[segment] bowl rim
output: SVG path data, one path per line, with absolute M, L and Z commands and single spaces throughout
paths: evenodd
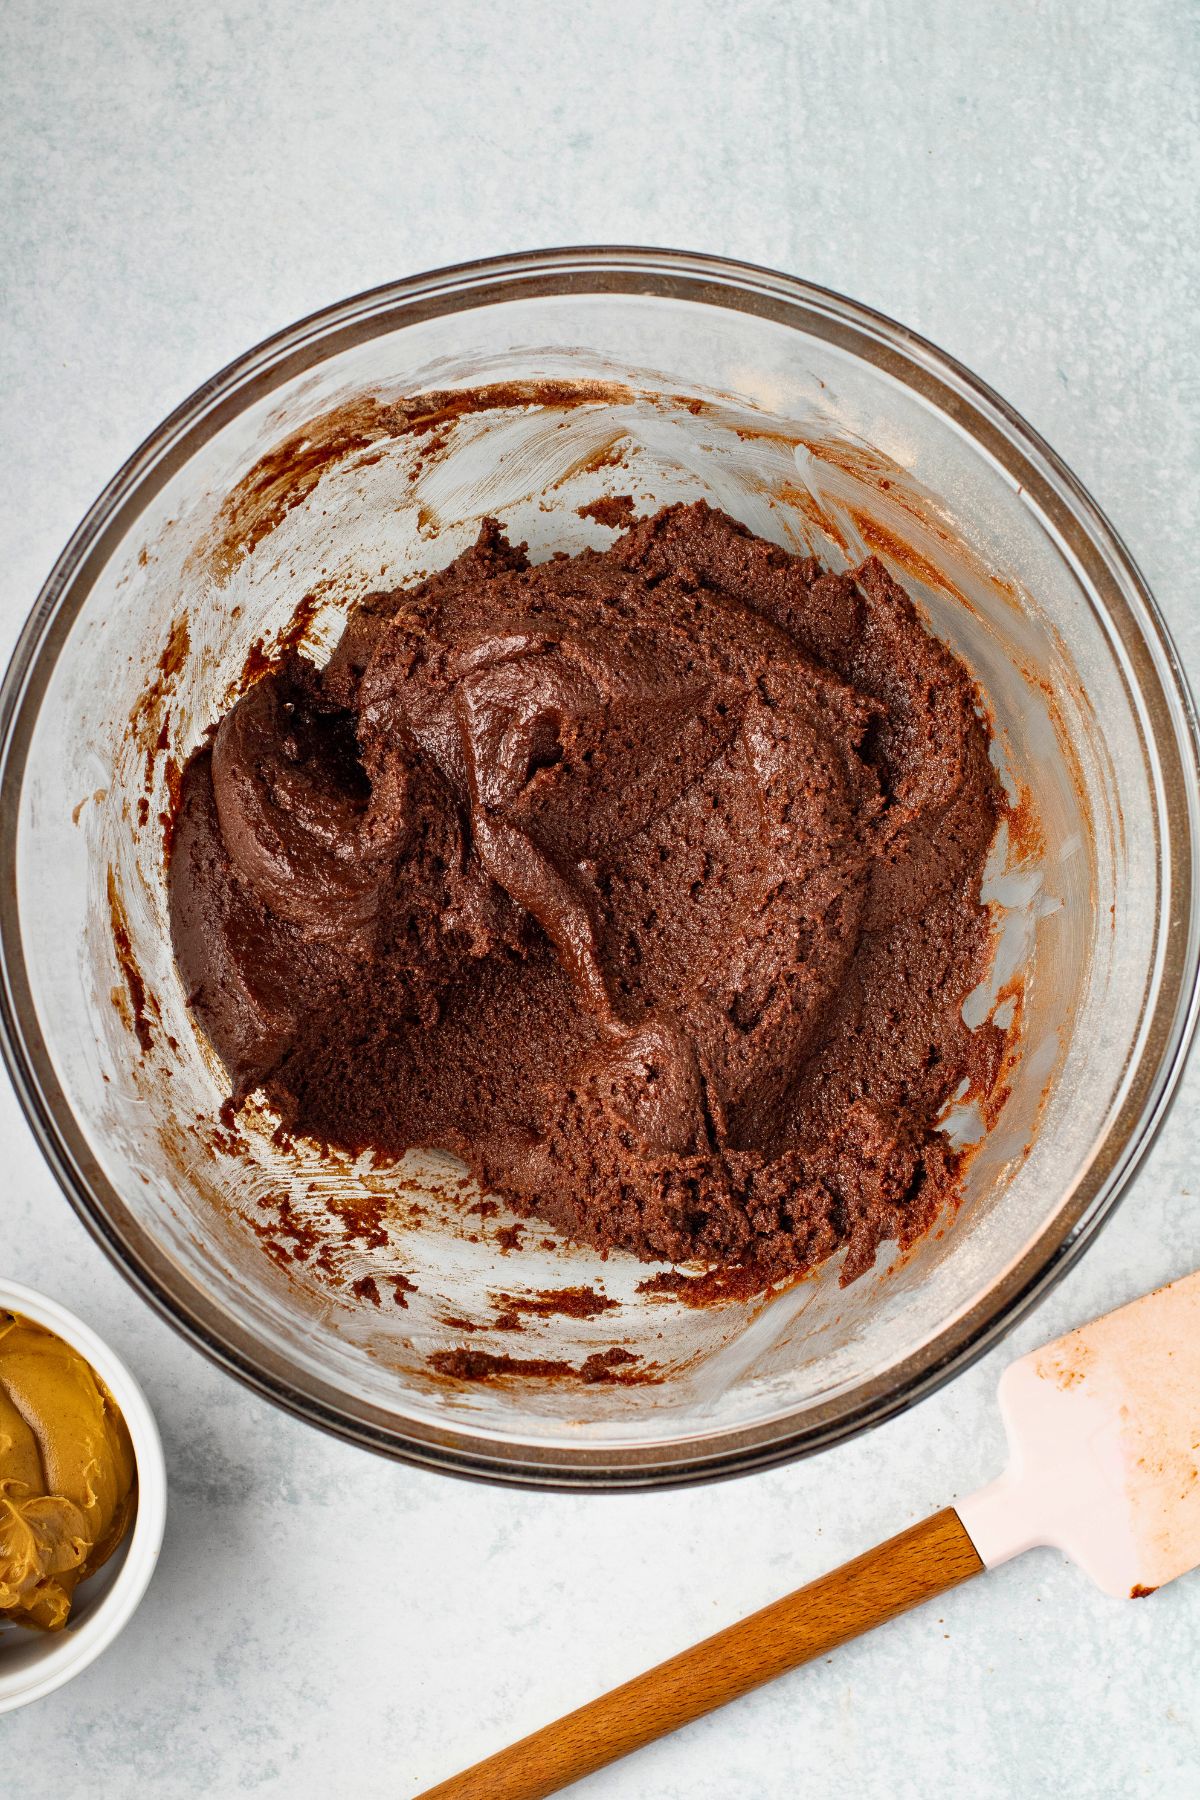
M 1064 1275 L 1107 1219 L 1155 1139 L 1174 1095 L 1200 1011 L 1200 730 L 1187 681 L 1165 622 L 1131 554 L 1091 495 L 1032 427 L 985 383 L 934 344 L 874 309 L 801 278 L 735 260 L 677 250 L 600 245 L 538 250 L 476 260 L 391 282 L 320 309 L 260 342 L 203 383 L 143 441 L 107 484 L 62 550 L 18 639 L 0 690 L 0 867 L 14 869 L 22 775 L 40 700 L 90 580 L 137 516 L 142 497 L 157 490 L 201 443 L 251 400 L 342 349 L 408 323 L 500 302 L 552 296 L 626 294 L 729 307 L 801 329 L 806 318 L 820 323 L 824 339 L 869 359 L 948 415 L 1024 489 L 1103 597 L 1108 629 L 1119 631 L 1126 670 L 1152 728 L 1142 745 L 1160 789 L 1157 876 L 1168 874 L 1176 925 L 1161 924 L 1157 982 L 1120 1113 L 1042 1231 L 979 1300 L 916 1352 L 823 1405 L 801 1426 L 784 1418 L 677 1442 L 622 1449 L 518 1443 L 465 1428 L 394 1419 L 279 1359 L 272 1369 L 265 1348 L 189 1283 L 185 1299 L 172 1289 L 172 1265 L 130 1219 L 101 1169 L 61 1092 L 37 1019 L 23 959 L 13 878 L 0 891 L 0 1049 L 26 1118 L 59 1184 L 91 1233 L 145 1300 L 211 1359 L 285 1410 L 350 1440 L 414 1464 L 515 1485 L 598 1490 L 675 1485 L 730 1476 L 818 1451 L 905 1410 L 984 1354 Z M 1162 824 L 1165 813 L 1170 861 L 1164 864 Z
M 138 1608 L 155 1571 L 165 1528 L 167 1493 L 165 1465 L 158 1427 L 140 1386 L 124 1362 L 92 1328 L 56 1300 L 25 1285 L 0 1279 L 0 1308 L 15 1312 L 56 1334 L 82 1354 L 116 1399 L 130 1432 L 138 1480 L 137 1507 L 120 1566 L 107 1592 L 79 1623 L 42 1637 L 43 1654 L 16 1675 L 6 1674 L 0 1655 L 0 1715 L 39 1700 L 77 1676 L 109 1647 Z

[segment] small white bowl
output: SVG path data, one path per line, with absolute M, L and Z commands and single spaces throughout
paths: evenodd
M 57 1334 L 85 1357 L 119 1405 L 130 1433 L 138 1476 L 137 1508 L 131 1531 L 101 1569 L 77 1589 L 67 1625 L 60 1632 L 48 1633 L 18 1627 L 0 1628 L 0 1715 L 41 1698 L 82 1672 L 112 1643 L 139 1605 L 156 1566 L 163 1534 L 166 1510 L 166 1475 L 160 1437 L 152 1414 L 136 1380 L 111 1349 L 85 1324 L 58 1303 L 26 1287 L 0 1280 L 0 1309 L 11 1310 Z

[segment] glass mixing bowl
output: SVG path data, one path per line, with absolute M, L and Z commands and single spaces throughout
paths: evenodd
M 1057 458 L 993 393 L 925 341 L 857 304 L 779 274 L 682 253 L 588 248 L 514 256 L 401 282 L 327 309 L 250 352 L 191 396 L 114 477 L 59 559 L 19 643 L 2 693 L 3 1045 L 17 1090 L 52 1168 L 86 1224 L 142 1293 L 197 1345 L 249 1384 L 304 1417 L 377 1449 L 449 1470 L 544 1485 L 629 1486 L 725 1475 L 813 1450 L 879 1421 L 942 1382 L 1009 1327 L 1094 1235 L 1149 1144 L 1175 1085 L 1196 1012 L 1197 930 L 1197 724 L 1173 651 L 1145 584 L 1109 523 Z M 493 512 L 538 556 L 611 538 L 578 508 L 602 494 L 631 494 L 640 509 L 702 494 L 763 534 L 842 566 L 881 554 L 980 680 L 1013 807 L 985 885 L 997 919 L 996 968 L 968 1011 L 1016 1024 L 1006 1099 L 971 1160 L 961 1209 L 942 1229 L 843 1290 L 833 1265 L 781 1294 L 699 1308 L 638 1286 L 653 1271 L 621 1254 L 605 1259 L 526 1224 L 461 1185 L 458 1165 L 420 1153 L 391 1168 L 281 1141 L 265 1111 L 223 1124 L 221 1070 L 188 1018 L 170 950 L 164 886 L 165 824 L 179 768 L 254 663 L 297 632 L 321 656 L 356 597 L 449 561 Z M 469 1382 L 437 1374 L 429 1355 L 460 1346 L 565 1369 Z M 639 1386 L 572 1380 L 587 1355 L 618 1342 L 658 1377 Z M 546 1292 L 590 1284 L 617 1304 L 595 1318 L 546 1313 Z M 981 1125 L 960 1107 L 949 1125 L 968 1136 Z

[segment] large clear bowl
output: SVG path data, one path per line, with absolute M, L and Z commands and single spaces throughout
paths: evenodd
M 1096 1233 L 1162 1120 L 1194 1021 L 1197 960 L 1197 744 L 1194 711 L 1152 597 L 1111 526 L 1054 454 L 986 387 L 921 339 L 866 309 L 790 277 L 684 253 L 604 249 L 527 254 L 401 282 L 328 309 L 251 352 L 192 395 L 115 476 L 58 561 L 19 644 L 4 687 L 1 837 L 4 1048 L 19 1096 L 64 1190 L 98 1239 L 145 1296 L 208 1354 L 280 1404 L 366 1445 L 449 1470 L 533 1483 L 620 1487 L 715 1476 L 808 1452 L 880 1420 L 941 1382 L 1005 1330 Z M 320 655 L 358 594 L 449 561 L 493 512 L 538 556 L 610 539 L 579 507 L 607 490 L 651 505 L 703 494 L 764 534 L 843 566 L 872 549 L 883 555 L 978 678 L 993 715 L 997 758 L 1016 808 L 987 876 L 999 939 L 993 980 L 969 1004 L 1015 1025 L 1007 1099 L 971 1160 L 961 1211 L 915 1249 L 840 1289 L 835 1264 L 778 1296 L 697 1309 L 639 1288 L 646 1266 L 566 1245 L 534 1228 L 514 1251 L 505 1211 L 476 1210 L 447 1160 L 419 1154 L 386 1168 L 279 1141 L 263 1113 L 233 1131 L 220 1123 L 221 1070 L 188 1018 L 169 949 L 162 822 L 179 765 L 225 705 L 257 643 L 269 654 L 305 598 L 306 642 Z M 436 1374 L 429 1355 L 459 1345 L 569 1366 L 617 1341 L 658 1377 L 638 1386 L 519 1374 L 473 1383 Z M 619 1304 L 593 1319 L 526 1313 L 524 1333 L 497 1329 L 498 1298 L 593 1283 Z M 335 1222 L 320 1251 L 304 1235 L 316 1217 Z M 444 397 L 490 383 L 487 405 Z

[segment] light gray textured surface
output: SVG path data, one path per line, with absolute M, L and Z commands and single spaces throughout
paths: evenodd
M 118 462 L 193 385 L 260 336 L 322 303 L 393 276 L 476 255 L 555 242 L 675 243 L 790 268 L 881 307 L 938 341 L 993 383 L 1048 436 L 1112 514 L 1153 583 L 1195 681 L 1200 678 L 1200 609 L 1192 573 L 1197 532 L 1197 16 L 1192 0 L 890 4 L 885 0 L 557 3 L 79 3 L 60 11 L 9 0 L 0 19 L 0 277 L 4 284 L 0 370 L 0 653 L 6 653 L 60 544 Z M 68 1690 L 0 1723 L 0 1793 L 15 1770 L 28 1797 L 406 1794 L 886 1535 L 990 1475 L 1002 1451 L 992 1392 L 1007 1356 L 1200 1263 L 1196 1063 L 1166 1131 L 1116 1219 L 1078 1268 L 1003 1350 L 876 1435 L 788 1470 L 683 1494 L 585 1499 L 493 1492 L 394 1467 L 295 1424 L 222 1377 L 146 1311 L 106 1263 L 57 1193 L 5 1084 L 0 1092 L 0 1265 L 85 1314 L 140 1373 L 163 1427 L 173 1492 L 164 1559 L 146 1603 L 114 1650 Z M 1094 1796 L 1191 1794 L 1200 1764 L 1200 1577 L 1182 1581 L 1142 1606 L 1105 1600 L 1058 1557 L 1043 1552 L 749 1699 L 576 1790 L 597 1800 Z

